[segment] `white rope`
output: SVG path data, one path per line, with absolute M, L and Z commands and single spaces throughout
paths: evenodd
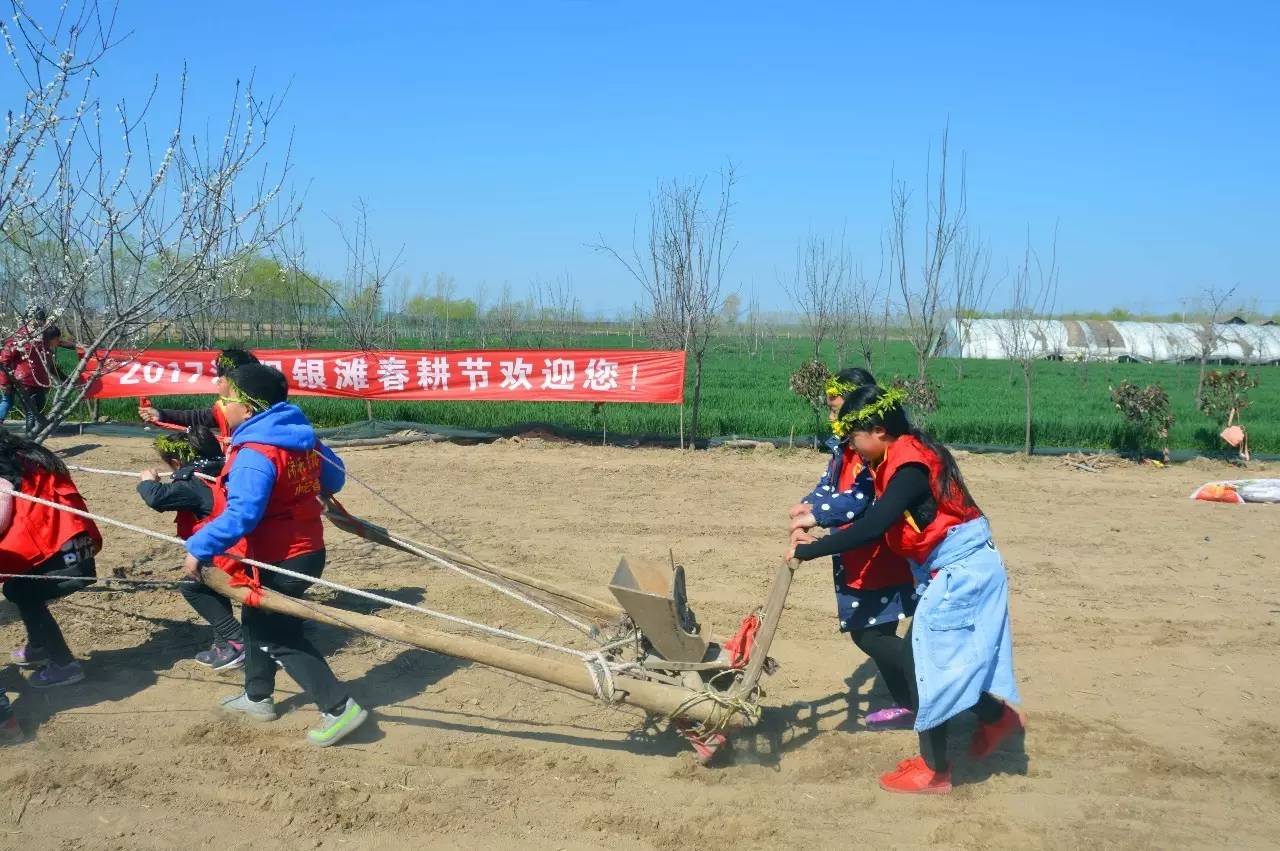
M 380 595 L 266 563 L 224 552 L 224 556 L 258 568 L 387 605 L 412 611 L 502 638 L 525 643 L 574 656 L 586 661 L 597 655 L 545 641 Z M 181 546 L 185 543 L 179 538 L 129 523 L 56 503 L 15 490 L 12 495 L 18 498 L 95 521 L 103 523 Z
M 402 548 L 421 558 L 426 559 L 526 604 L 531 607 L 561 620 L 591 638 L 595 638 L 595 629 L 564 613 L 556 610 L 528 596 L 495 581 L 471 571 L 388 533 L 388 538 Z
M 192 580 L 151 580 L 122 577 L 78 576 L 65 576 L 38 574 L 20 574 L 2 573 L 0 577 L 0 581 L 15 580 L 34 580 L 68 582 L 83 582 L 87 585 L 107 583 L 121 583 L 128 587 L 150 587 L 172 589 L 185 585 L 195 586 L 202 583 Z
M 559 619 L 594 640 L 597 633 L 592 627 L 527 595 L 507 586 L 394 537 L 389 534 L 395 543 L 418 556 L 499 592 L 546 614 Z M 353 475 L 343 466 L 337 464 L 321 452 L 315 451 L 322 461 L 342 471 L 345 477 L 363 488 L 432 534 L 438 536 L 454 549 L 463 552 L 462 548 L 396 503 Z
M 139 473 L 134 472 L 88 467 L 67 464 L 67 469 L 73 471 L 133 478 L 137 479 L 141 477 Z M 193 476 L 208 482 L 212 482 L 216 481 L 216 477 L 204 473 L 194 472 Z
M 554 609 L 522 593 L 413 545 L 388 532 L 388 537 L 399 546 L 415 555 L 475 581 L 512 598 L 546 614 L 561 620 L 590 638 L 594 639 L 596 631 L 590 626 L 563 612 Z M 140 478 L 140 474 L 131 472 L 71 465 L 67 465 L 68 469 L 73 471 L 136 478 Z M 367 485 L 348 474 L 346 475 L 390 504 L 390 500 L 382 496 Z M 200 473 L 194 473 L 197 477 L 214 482 L 217 478 Z M 315 453 L 329 464 L 334 463 L 320 452 Z
M 616 695 L 616 690 L 612 674 L 609 665 L 602 652 L 596 652 L 584 660 L 588 671 L 591 675 L 592 681 L 597 697 L 603 701 L 611 703 L 615 701 Z

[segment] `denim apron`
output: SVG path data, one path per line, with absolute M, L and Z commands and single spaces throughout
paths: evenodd
M 930 729 L 973 707 L 984 690 L 1013 703 L 1021 702 L 1014 677 L 1008 602 L 1008 583 L 1003 561 L 993 542 L 988 521 L 985 516 L 953 527 L 924 564 L 914 567 L 917 583 L 927 583 L 915 614 L 911 650 L 914 656 L 919 700 L 915 728 L 918 732 Z

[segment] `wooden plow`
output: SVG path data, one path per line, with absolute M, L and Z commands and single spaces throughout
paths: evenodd
M 734 640 L 726 641 L 698 623 L 684 596 L 684 569 L 676 564 L 620 562 L 609 586 L 617 604 L 460 553 L 409 540 L 350 514 L 335 501 L 328 505 L 327 517 L 344 531 L 478 578 L 485 583 L 534 601 L 532 605 L 585 628 L 589 649 L 556 646 L 539 640 L 524 639 L 564 653 L 558 658 L 505 647 L 487 638 L 470 637 L 372 614 L 364 614 L 260 589 L 258 603 L 262 608 L 325 624 L 362 631 L 378 637 L 546 682 L 609 702 L 626 703 L 671 720 L 706 762 L 724 740 L 723 732 L 753 724 L 758 719 L 762 677 L 777 668 L 768 654 L 789 592 L 795 563 L 784 563 L 777 567 L 766 604 L 746 619 Z M 243 604 L 253 591 L 233 584 L 221 570 L 205 569 L 202 579 L 213 589 Z M 499 629 L 451 618 L 503 638 L 523 638 Z
M 252 568 L 280 573 L 318 585 L 443 620 L 501 640 L 528 644 L 562 654 L 558 659 L 511 648 L 487 640 L 287 596 L 266 588 L 235 584 L 225 572 L 206 565 L 201 572 L 203 583 L 232 600 L 312 621 L 365 632 L 373 636 L 500 669 L 614 703 L 626 703 L 671 720 L 706 762 L 724 741 L 724 731 L 754 724 L 759 717 L 762 677 L 778 667 L 769 654 L 797 564 L 791 561 L 778 566 L 765 604 L 743 620 L 739 632 L 727 641 L 699 624 L 685 597 L 684 568 L 674 564 L 620 562 L 609 586 L 616 603 L 464 554 L 411 540 L 348 513 L 335 498 L 326 501 L 326 515 L 338 528 L 373 542 L 399 550 L 472 579 L 574 627 L 589 644 L 586 649 L 557 644 L 312 576 L 232 555 Z M 173 544 L 183 544 L 177 537 L 15 491 L 13 496 Z M 79 471 L 137 478 L 135 473 L 83 467 Z

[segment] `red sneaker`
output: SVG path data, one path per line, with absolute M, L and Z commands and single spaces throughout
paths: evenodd
M 969 748 L 969 755 L 975 759 L 985 759 L 995 752 L 1003 742 L 1011 736 L 1025 731 L 1025 723 L 1022 717 L 1011 707 L 1005 704 L 1001 718 L 990 724 L 979 724 L 975 732 Z
M 929 767 L 920 755 L 900 763 L 895 770 L 882 775 L 879 781 L 880 787 L 888 792 L 904 794 L 949 794 L 952 790 L 950 771 L 936 772 Z
M 675 726 L 680 735 L 686 739 L 695 751 L 699 764 L 706 766 L 727 742 L 727 737 L 723 734 L 718 732 L 702 735 L 696 732 L 693 725 L 677 720 Z

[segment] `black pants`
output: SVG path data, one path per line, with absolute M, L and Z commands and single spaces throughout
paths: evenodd
M 213 627 L 218 638 L 224 641 L 241 644 L 243 640 L 241 628 L 233 613 L 231 602 L 225 597 L 202 584 L 194 583 L 181 585 L 181 594 L 195 611 Z
M 921 755 L 930 768 L 938 772 L 950 770 L 950 763 L 947 751 L 948 731 L 948 722 L 944 722 L 934 727 L 918 733 Z M 914 621 L 906 636 L 903 651 L 904 669 L 911 692 L 911 709 L 918 711 L 919 699 L 912 639 Z M 972 708 L 982 723 L 989 724 L 999 720 L 1004 710 L 1004 703 L 989 693 L 983 692 L 979 697 L 977 704 Z
M 46 422 L 43 413 L 48 391 L 41 387 L 25 387 L 18 384 L 18 395 L 25 414 L 25 433 L 29 437 L 35 434 Z
M 325 660 L 304 632 L 305 620 L 245 605 L 242 609 L 242 626 L 245 643 L 245 691 L 249 698 L 261 701 L 274 693 L 276 670 L 275 660 L 279 660 L 286 671 L 323 712 L 334 713 L 341 710 L 348 698 L 346 687 L 338 681 Z M 263 570 L 260 575 L 263 587 L 294 597 L 301 597 L 312 583 Z M 278 566 L 313 577 L 320 577 L 326 564 L 324 550 L 283 561 Z
M 873 660 L 896 705 L 909 708 L 914 705 L 907 673 L 904 668 L 904 655 L 903 640 L 897 636 L 897 621 L 887 623 L 852 631 L 850 635 L 855 645 Z
M 96 574 L 92 543 L 87 536 L 82 536 L 74 549 L 61 553 L 38 566 L 32 573 L 36 575 L 66 577 L 61 581 L 30 579 L 10 579 L 3 584 L 3 593 L 18 609 L 26 629 L 28 646 L 41 648 L 48 652 L 51 661 L 64 666 L 74 659 L 58 625 L 49 610 L 47 602 L 67 596 L 90 585 Z

